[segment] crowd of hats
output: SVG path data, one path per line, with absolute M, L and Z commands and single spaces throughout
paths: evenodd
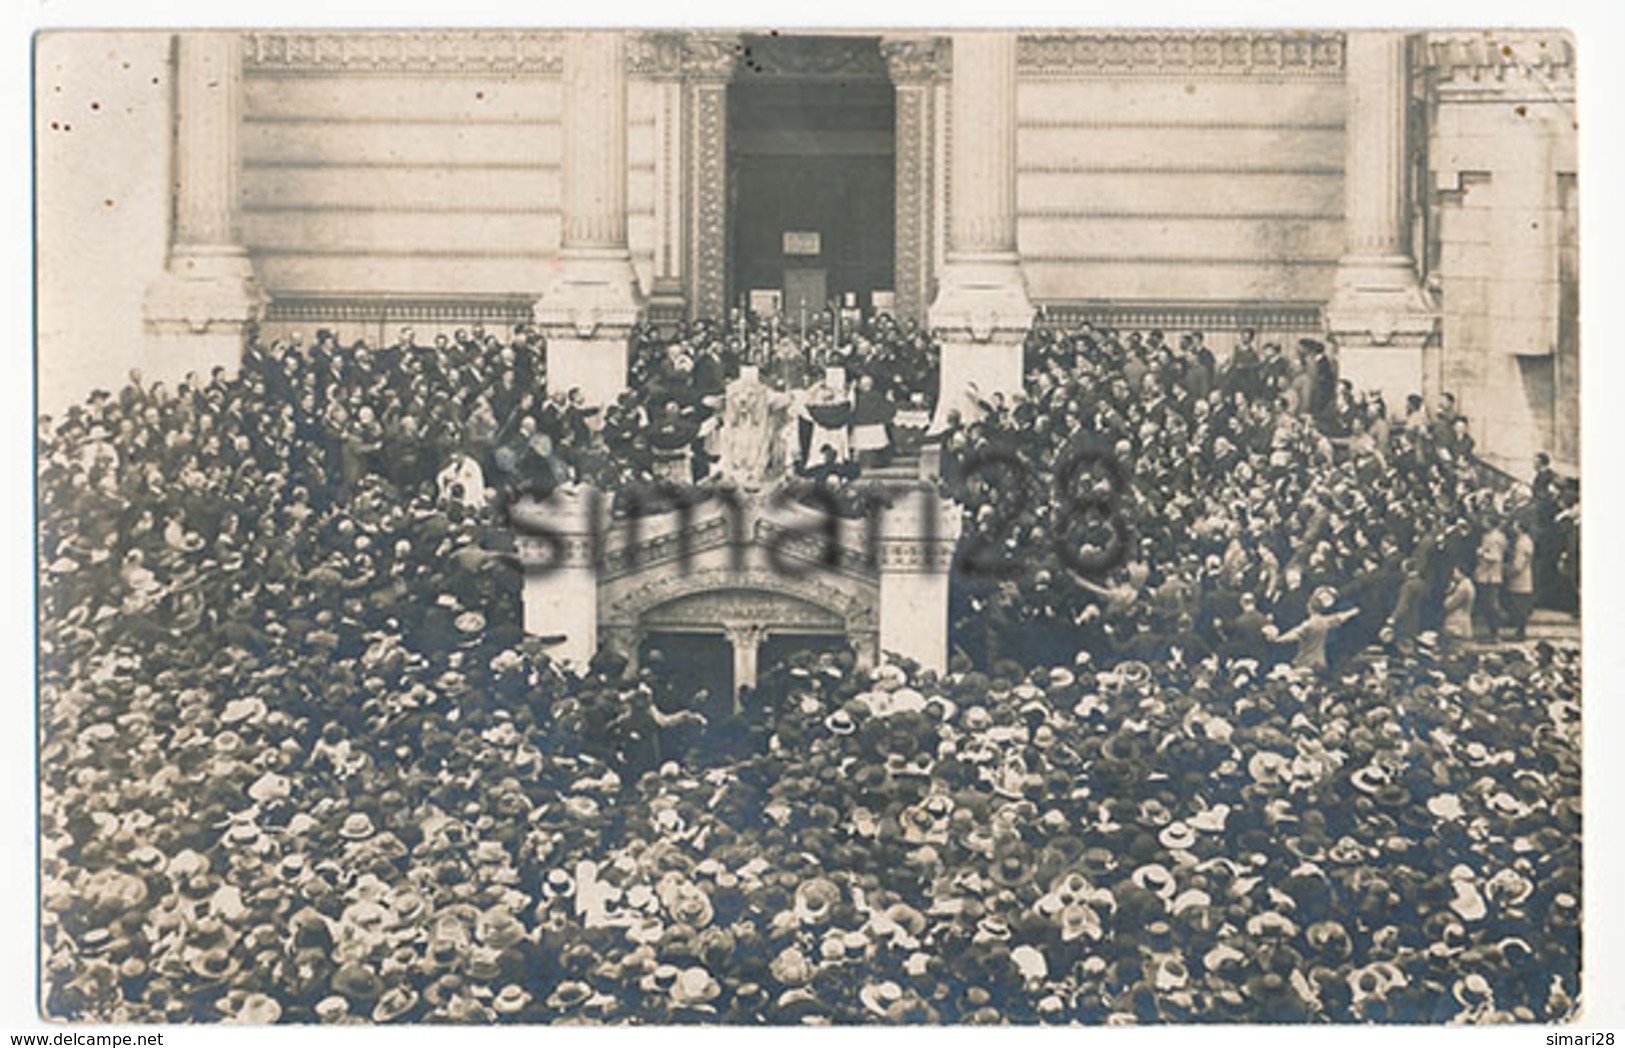
M 1283 631 L 1301 621 L 1314 594 L 1335 586 L 1339 606 L 1363 611 L 1334 641 L 1334 655 L 1356 652 L 1381 634 L 1412 558 L 1427 592 L 1415 632 L 1439 630 L 1452 566 L 1472 569 L 1483 532 L 1519 525 L 1535 535 L 1537 582 L 1546 593 L 1577 587 L 1578 524 L 1564 509 L 1578 502 L 1578 484 L 1545 472 L 1534 487 L 1512 483 L 1477 460 L 1468 428 L 1448 395 L 1429 407 L 1413 396 L 1403 415 L 1390 416 L 1381 396 L 1333 379 L 1317 346 L 1289 356 L 1275 347 L 1238 349 L 1220 362 L 1194 332 L 1178 342 L 1086 326 L 1062 333 L 1038 328 L 1029 339 L 1025 393 L 990 398 L 982 416 L 955 427 L 945 438 L 946 489 L 968 510 L 966 545 L 975 544 L 982 570 L 955 591 L 955 629 L 979 665 L 1002 655 L 1030 661 L 1082 630 L 1091 650 L 1166 656 L 1171 641 L 1188 655 L 1211 651 L 1265 657 L 1254 644 L 1236 651 L 1229 625 L 1247 592 Z M 1104 601 L 1057 552 L 1063 546 L 1075 551 L 1075 562 L 1117 566 L 1099 574 L 1117 596 Z M 1108 470 L 1120 469 L 1121 491 L 1110 493 Z
M 380 358 L 287 346 L 255 348 L 239 379 L 218 375 L 171 391 L 135 384 L 41 425 L 40 826 L 44 1008 L 51 1017 L 136 1022 L 1022 1022 L 1555 1020 L 1573 1012 L 1579 961 L 1578 658 L 1549 648 L 1443 654 L 1430 647 L 1359 651 L 1328 677 L 1234 656 L 1091 657 L 1083 632 L 1022 665 L 994 656 L 939 677 L 905 664 L 859 673 L 847 657 L 804 655 L 766 671 L 750 706 L 721 732 L 671 728 L 651 762 L 616 711 L 684 701 L 606 658 L 583 677 L 562 673 L 517 632 L 516 579 L 480 500 L 436 484 L 436 455 L 464 452 L 468 421 L 517 385 L 525 354 L 468 341 Z

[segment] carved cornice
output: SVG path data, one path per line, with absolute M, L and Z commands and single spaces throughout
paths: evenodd
M 1129 302 L 1046 303 L 1040 324 L 1053 329 L 1074 328 L 1085 322 L 1122 331 L 1160 328 L 1169 331 L 1200 330 L 1205 332 L 1238 330 L 1250 327 L 1260 331 L 1313 331 L 1322 329 L 1322 308 L 1319 302 L 1277 302 L 1273 303 Z
M 1469 32 L 1432 32 L 1426 35 L 1427 63 L 1432 82 L 1438 91 L 1474 94 L 1498 94 L 1507 92 L 1548 94 L 1553 101 L 1572 101 L 1575 84 L 1575 58 L 1573 42 L 1568 34 L 1557 31 L 1503 31 Z
M 791 577 L 775 572 L 752 570 L 741 572 L 716 569 L 688 573 L 654 572 L 647 583 L 626 592 L 601 609 L 600 621 L 603 628 L 634 627 L 648 613 L 677 601 L 697 596 L 754 593 L 782 599 L 786 597 L 826 610 L 845 624 L 849 631 L 873 630 L 875 623 L 875 590 L 873 584 L 851 581 L 841 584 L 837 576 L 827 576 L 828 581 L 812 577 Z
M 363 74 L 484 74 L 557 76 L 562 72 L 564 43 L 561 33 L 527 31 L 440 31 L 321 32 L 301 33 L 249 33 L 244 36 L 243 62 L 245 73 L 257 75 L 306 75 L 314 73 Z
M 1177 255 L 1121 255 L 1092 253 L 1082 250 L 1024 251 L 1021 256 L 1024 263 L 1049 263 L 1115 265 L 1127 266 L 1140 265 L 1206 267 L 1220 266 L 1231 267 L 1257 267 L 1283 269 L 1308 266 L 1324 267 L 1338 265 L 1338 258 L 1327 256 L 1283 256 L 1270 254 L 1212 255 L 1181 254 Z
M 604 578 L 608 580 L 628 573 L 666 564 L 687 556 L 695 556 L 728 543 L 731 538 L 731 522 L 725 515 L 681 529 L 646 538 L 641 537 L 635 546 L 629 545 L 630 528 L 625 520 L 617 520 L 606 542 L 606 551 L 603 558 Z
M 680 78 L 684 70 L 685 48 L 684 42 L 687 34 L 672 31 L 668 32 L 652 32 L 630 36 L 627 41 L 627 70 L 630 74 L 660 79 Z
M 883 574 L 923 574 L 946 575 L 951 568 L 957 545 L 954 541 L 942 540 L 931 542 L 920 540 L 884 540 L 879 545 L 879 567 Z
M 1342 132 L 1346 128 L 1344 122 L 1242 119 L 1232 120 L 1217 119 L 1209 120 L 1081 117 L 1064 114 L 1044 114 L 1020 117 L 1017 124 L 1021 129 L 1083 131 L 1185 131 L 1267 131 Z
M 882 40 L 880 47 L 892 81 L 900 83 L 922 83 L 946 76 L 951 72 L 951 60 L 952 50 L 950 41 L 941 37 L 890 37 Z
M 814 603 L 774 591 L 726 589 L 687 596 L 651 609 L 640 616 L 639 625 L 644 631 L 666 629 L 691 630 L 697 627 L 720 628 L 735 646 L 757 646 L 770 631 L 837 633 L 844 631 L 845 619 L 838 613 Z
M 764 547 L 774 547 L 788 559 L 799 561 L 811 569 L 835 570 L 862 578 L 872 577 L 873 571 L 863 550 L 841 546 L 837 549 L 836 564 L 826 564 L 827 549 L 823 537 L 811 535 L 800 529 L 782 526 L 769 520 L 758 520 L 754 530 L 754 541 Z
M 681 72 L 688 80 L 731 80 L 744 49 L 737 34 L 705 35 L 684 33 L 680 34 L 681 48 Z
M 1030 206 L 1019 208 L 1018 218 L 1054 221 L 1117 220 L 1152 221 L 1195 221 L 1232 223 L 1241 222 L 1301 222 L 1312 223 L 1343 222 L 1343 216 L 1340 212 L 1308 211 L 1241 211 L 1227 212 L 1193 209 L 1165 210 L 1159 211 L 1093 207 L 1086 205 Z
M 590 569 L 594 567 L 595 544 L 591 537 L 579 536 L 568 536 L 561 538 L 562 556 L 555 559 L 559 551 L 542 539 L 515 533 L 516 551 L 524 565 L 545 564 L 551 569 Z
M 1115 174 L 1138 175 L 1149 174 L 1251 176 L 1340 177 L 1345 172 L 1340 163 L 1309 163 L 1299 164 L 1277 163 L 1124 163 L 1079 160 L 1056 162 L 1018 162 L 1018 171 L 1023 174 Z
M 267 308 L 267 321 L 292 323 L 357 323 L 376 324 L 394 322 L 485 323 L 511 324 L 529 320 L 534 296 L 490 296 L 472 295 L 453 297 L 378 296 L 289 291 L 275 295 Z
M 1022 75 L 1073 77 L 1138 75 L 1207 76 L 1251 76 L 1340 79 L 1344 71 L 1344 35 L 1339 32 L 1168 32 L 1023 35 L 1018 42 L 1018 64 Z

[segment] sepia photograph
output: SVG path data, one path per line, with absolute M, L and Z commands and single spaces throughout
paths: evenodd
M 1107 28 L 57 28 L 33 36 L 35 752 L 34 1018 L 51 1025 L 1163 1026 L 1193 1024 L 1572 1025 L 1607 990 L 1582 960 L 1581 417 L 1578 45 L 1531 7 L 1524 27 Z

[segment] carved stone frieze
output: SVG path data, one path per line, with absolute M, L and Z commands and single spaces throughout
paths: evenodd
M 946 76 L 951 72 L 951 44 L 945 37 L 890 37 L 881 40 L 881 51 L 886 60 L 891 79 L 897 83 L 915 83 L 933 80 Z
M 1052 76 L 1127 75 L 1254 75 L 1341 78 L 1344 68 L 1344 38 L 1341 32 L 1236 32 L 1165 31 L 1159 32 L 1097 32 L 1021 36 L 1018 45 L 1018 62 L 1022 75 Z
M 260 32 L 245 34 L 243 62 L 246 73 L 265 75 L 327 73 L 560 75 L 563 67 L 563 36 L 556 32 L 439 30 L 435 31 L 318 32 Z
M 706 610 L 716 613 L 716 621 L 750 619 L 753 607 L 761 611 L 764 601 L 785 602 L 784 613 L 808 624 L 822 612 L 826 626 L 839 622 L 848 631 L 875 629 L 873 586 L 831 578 L 826 581 L 812 576 L 793 578 L 779 573 L 760 570 L 733 572 L 722 568 L 685 573 L 656 572 L 645 582 L 634 586 L 602 608 L 602 620 L 607 624 L 636 625 L 652 612 L 682 601 L 682 615 L 689 615 L 699 606 L 687 607 L 687 601 L 704 597 Z M 803 606 L 799 612 L 790 607 L 795 603 Z

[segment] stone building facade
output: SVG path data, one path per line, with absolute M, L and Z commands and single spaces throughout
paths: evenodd
M 623 384 L 627 330 L 641 317 L 721 316 L 745 294 L 737 259 L 739 194 L 753 155 L 795 156 L 795 137 L 740 124 L 743 101 L 785 84 L 813 91 L 868 88 L 866 117 L 833 101 L 815 153 L 883 172 L 856 199 L 888 206 L 892 263 L 860 290 L 943 331 L 950 400 L 967 381 L 989 390 L 1019 385 L 1019 341 L 1037 310 L 1059 322 L 1087 317 L 1129 327 L 1200 328 L 1222 353 L 1242 326 L 1274 339 L 1329 338 L 1344 374 L 1401 406 L 1405 393 L 1454 391 L 1486 456 L 1519 474 L 1539 449 L 1573 469 L 1578 461 L 1577 201 L 1573 41 L 1561 33 L 1523 32 L 1108 32 L 786 36 L 745 33 L 480 31 L 146 34 L 124 46 L 157 70 L 133 148 L 171 160 L 88 167 L 47 126 L 74 103 L 74 76 L 104 49 L 54 33 L 40 40 L 41 374 L 54 351 L 130 331 L 153 378 L 231 360 L 249 324 L 272 332 L 330 326 L 377 343 L 409 323 L 423 336 L 452 326 L 536 321 L 548 334 L 553 378 L 603 399 Z M 137 306 L 125 329 L 88 312 L 71 265 L 55 266 L 49 247 L 119 220 L 163 231 L 164 255 L 136 252 L 96 292 Z M 103 197 L 151 215 L 112 214 Z

